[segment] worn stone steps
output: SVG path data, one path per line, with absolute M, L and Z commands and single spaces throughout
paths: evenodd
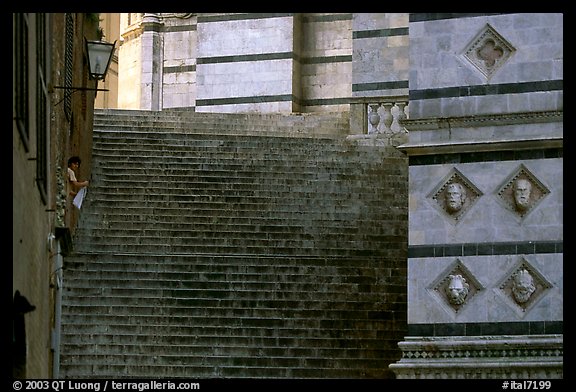
M 398 343 L 406 333 L 407 161 L 400 153 L 383 147 L 359 146 L 344 139 L 349 130 L 347 114 L 281 115 L 192 113 L 180 109 L 159 112 L 99 110 L 95 113 L 91 182 L 73 238 L 73 252 L 65 257 L 60 374 L 66 378 L 293 378 L 392 378 L 386 365 L 399 359 Z

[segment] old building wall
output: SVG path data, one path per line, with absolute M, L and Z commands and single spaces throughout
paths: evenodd
M 141 71 L 142 62 L 148 60 L 142 57 L 142 50 L 141 39 L 142 31 L 139 25 L 141 19 L 140 14 L 132 13 L 122 13 L 120 19 L 120 30 L 121 38 L 118 49 L 118 109 L 140 109 L 141 101 L 141 82 L 142 78 Z
M 152 96 L 157 97 L 159 108 L 191 107 L 198 111 L 217 112 L 348 112 L 351 103 L 362 104 L 375 97 L 407 94 L 408 52 L 407 14 L 383 13 L 329 13 L 273 14 L 264 13 L 230 14 L 159 13 L 155 14 L 122 14 L 122 44 L 120 48 L 119 108 L 134 109 L 152 109 Z M 157 37 L 146 44 L 146 28 L 149 36 Z M 365 106 L 357 106 L 360 118 Z
M 298 14 L 200 14 L 198 18 L 198 39 L 196 72 L 197 87 L 196 112 L 299 112 L 301 105 L 300 85 L 293 82 L 299 78 L 299 64 L 300 58 L 298 38 L 301 20 Z
M 79 178 L 89 178 L 91 168 L 91 134 L 94 91 L 78 90 L 71 87 L 94 88 L 96 84 L 88 80 L 84 52 L 84 38 L 93 39 L 96 33 L 97 19 L 87 14 L 69 14 L 19 13 L 13 15 L 13 88 L 12 203 L 13 228 L 12 253 L 13 261 L 12 289 L 14 298 L 13 333 L 18 336 L 12 345 L 13 375 L 19 378 L 49 378 L 53 376 L 53 358 L 56 298 L 56 278 L 59 273 L 55 263 L 59 242 L 63 252 L 69 247 L 77 216 L 66 210 L 62 195 L 68 157 L 77 154 L 83 159 Z M 18 298 L 17 291 L 34 309 L 21 315 L 24 300 Z
M 95 108 L 118 108 L 118 48 L 120 44 L 120 13 L 99 13 L 100 22 L 99 24 L 103 34 L 103 40 L 111 43 L 115 42 L 115 46 L 116 48 L 106 76 L 104 80 L 98 82 L 98 88 L 109 90 L 107 91 L 100 91 L 96 93 Z
M 300 62 L 302 69 L 300 82 L 302 86 L 303 112 L 329 112 L 348 111 L 351 92 L 352 62 L 352 14 L 332 13 L 324 14 L 303 14 L 302 21 L 302 57 Z
M 164 44 L 163 51 L 163 75 L 162 108 L 185 107 L 194 107 L 196 99 L 196 74 L 197 52 L 197 14 L 164 14 L 163 39 Z
M 382 104 L 381 97 L 402 97 L 407 98 L 408 93 L 409 65 L 409 44 L 408 13 L 353 13 L 352 34 L 352 71 L 350 109 L 350 117 L 351 133 L 359 134 L 368 132 L 368 104 Z M 378 108 L 378 112 L 383 115 L 382 109 Z

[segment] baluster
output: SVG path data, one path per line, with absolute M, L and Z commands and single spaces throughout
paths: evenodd
M 407 102 L 403 101 L 402 101 L 395 103 L 398 107 L 398 115 L 397 120 L 401 131 L 406 132 L 406 130 L 402 123 L 403 120 L 407 119 L 407 115 L 405 111 L 405 107 L 407 106 Z
M 384 102 L 386 103 L 382 103 L 382 107 L 384 108 L 382 122 L 384 126 L 384 132 L 391 132 L 391 126 L 393 121 L 393 117 L 391 111 L 391 110 L 394 105 L 394 103 L 390 102 Z
M 380 116 L 378 113 L 379 104 L 370 104 L 369 106 L 370 110 L 370 114 L 369 112 L 368 117 L 369 122 L 372 127 L 372 128 L 368 130 L 369 135 L 370 134 L 374 133 L 378 133 L 378 127 L 380 120 Z

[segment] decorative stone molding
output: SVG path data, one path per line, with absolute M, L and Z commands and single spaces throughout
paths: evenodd
M 463 307 L 467 305 L 477 292 L 484 289 L 483 285 L 477 280 L 458 258 L 451 266 L 438 276 L 439 277 L 427 287 L 428 292 L 432 294 L 437 299 L 444 309 L 453 314 L 458 313 Z
M 505 276 L 498 284 L 498 292 L 505 300 L 507 304 L 517 312 L 520 316 L 524 316 L 545 294 L 545 292 L 553 286 L 539 271 L 524 258 L 521 258 L 516 264 Z
M 448 378 L 459 379 L 463 378 L 472 379 L 554 379 L 563 378 L 563 335 L 508 335 L 506 336 L 478 336 L 422 337 L 407 337 L 398 345 L 402 352 L 401 360 L 388 366 L 399 379 L 431 379 Z
M 194 13 L 163 13 L 160 15 L 164 18 L 171 18 L 186 19 L 190 18 L 195 15 L 197 15 Z
M 531 212 L 550 191 L 542 182 L 537 179 L 535 175 L 530 172 L 527 167 L 521 164 L 503 183 L 497 191 L 499 201 L 510 211 L 522 219 Z
M 157 13 L 143 13 L 141 24 L 160 24 L 161 22 L 161 14 Z
M 563 111 L 541 111 L 539 112 L 528 112 L 508 113 L 453 117 L 403 119 L 402 124 L 408 131 L 433 130 L 461 128 L 482 127 L 526 124 L 543 123 L 563 123 Z
M 467 46 L 464 51 L 463 57 L 467 60 L 487 78 L 490 78 L 512 55 L 517 50 L 507 41 L 490 25 L 487 24 Z
M 542 149 L 563 148 L 563 138 L 541 138 L 528 140 L 490 141 L 467 142 L 457 143 L 451 142 L 405 143 L 397 146 L 398 149 L 410 156 L 414 156 L 434 154 L 442 154 L 471 153 L 503 151 L 527 150 Z
M 454 167 L 450 172 L 427 196 L 432 203 L 443 215 L 454 223 L 459 222 L 463 216 L 483 193 L 474 185 L 459 171 Z

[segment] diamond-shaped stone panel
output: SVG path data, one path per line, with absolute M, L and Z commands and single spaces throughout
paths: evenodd
M 488 78 L 509 59 L 516 49 L 498 33 L 491 25 L 487 24 L 469 44 L 465 49 L 463 56 L 485 76 Z
M 551 191 L 529 171 L 525 166 L 521 164 L 503 183 L 498 189 L 497 194 L 500 201 L 505 207 L 518 216 L 522 218 L 535 208 L 546 195 Z
M 552 287 L 551 283 L 545 279 L 543 275 L 525 259 L 523 257 L 505 276 L 498 285 L 499 289 L 510 305 L 516 309 L 526 312 L 536 302 L 542 297 L 545 291 Z
M 454 222 L 458 222 L 462 217 L 471 207 L 482 194 L 480 190 L 457 169 L 453 168 L 451 171 L 430 193 L 428 197 L 436 208 L 445 216 Z
M 470 302 L 471 298 L 475 296 L 477 292 L 484 288 L 475 277 L 470 272 L 458 258 L 452 265 L 441 274 L 438 277 L 428 288 L 443 304 L 457 313 Z

